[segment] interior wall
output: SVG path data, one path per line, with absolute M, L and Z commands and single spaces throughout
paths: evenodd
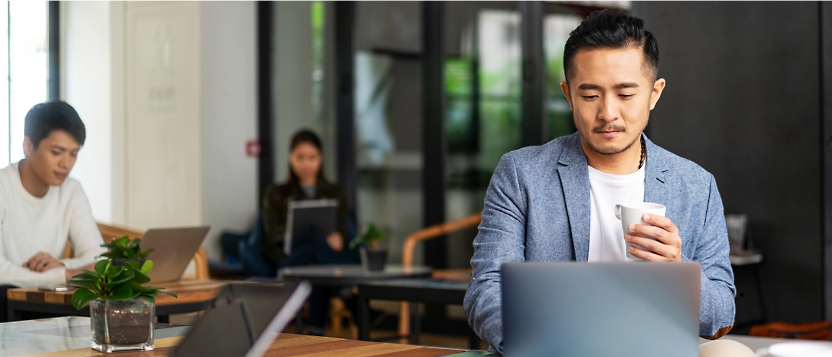
M 763 253 L 763 289 L 768 319 L 796 323 L 822 320 L 821 206 L 821 144 L 818 133 L 820 127 L 818 3 L 812 2 L 633 2 L 632 13 L 644 19 L 647 27 L 658 39 L 660 51 L 660 76 L 667 79 L 667 86 L 651 118 L 648 134 L 657 144 L 702 166 L 715 176 L 727 213 L 746 213 L 750 217 L 754 243 Z M 737 274 L 738 298 L 738 323 L 746 309 L 758 307 L 745 305 L 743 300 L 754 292 L 753 274 Z
M 221 254 L 218 239 L 221 230 L 246 231 L 253 225 L 258 210 L 257 185 L 257 159 L 245 155 L 245 141 L 257 137 L 256 34 L 256 2 L 206 2 L 200 4 L 201 65 L 202 169 L 202 222 L 213 226 L 204 245 L 212 258 L 219 258 Z
M 96 220 L 140 228 L 205 224 L 213 226 L 204 243 L 211 259 L 220 259 L 218 236 L 222 230 L 246 231 L 256 216 L 259 201 L 256 196 L 256 160 L 245 156 L 245 141 L 256 138 L 256 7 L 254 2 L 161 3 L 109 2 L 61 2 L 62 42 L 62 97 L 76 108 L 87 126 L 88 140 L 72 173 L 83 185 L 91 202 Z
M 62 15 L 62 53 L 64 57 L 61 82 L 63 89 L 62 98 L 74 107 L 85 124 L 87 132 L 87 138 L 72 172 L 72 177 L 80 181 L 91 203 L 93 214 L 97 219 L 108 222 L 113 219 L 113 187 L 111 117 L 113 110 L 110 84 L 112 80 L 110 23 L 111 7 L 108 2 L 62 2 L 60 11 Z M 69 56 L 65 55 L 67 49 L 71 49 Z

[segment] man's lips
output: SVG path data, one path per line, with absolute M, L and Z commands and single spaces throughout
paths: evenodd
M 596 131 L 596 133 L 597 133 L 604 137 L 611 137 L 615 136 L 620 133 L 622 132 L 620 131 Z
M 54 172 L 55 177 L 62 180 L 66 178 L 68 174 L 66 173 Z

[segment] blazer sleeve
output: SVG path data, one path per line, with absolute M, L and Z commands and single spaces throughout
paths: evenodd
M 501 282 L 499 271 L 503 262 L 524 261 L 525 239 L 526 203 L 519 182 L 513 158 L 508 154 L 503 156 L 494 173 L 486 193 L 479 232 L 473 243 L 474 253 L 471 260 L 472 272 L 472 279 L 464 299 L 464 309 L 470 325 L 477 335 L 489 343 L 493 349 L 502 352 Z
M 713 176 L 711 176 L 707 210 L 703 235 L 699 240 L 694 259 L 700 263 L 702 268 L 701 285 L 700 324 L 700 336 L 704 338 L 715 339 L 725 335 L 733 326 L 735 315 L 735 297 L 736 291 L 733 274 L 729 258 L 729 244 L 722 202 Z

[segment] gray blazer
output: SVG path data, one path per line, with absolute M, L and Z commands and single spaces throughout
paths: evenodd
M 464 300 L 464 307 L 469 323 L 477 334 L 500 352 L 502 341 L 500 265 L 506 261 L 588 261 L 590 233 L 590 187 L 586 157 L 581 146 L 579 134 L 575 133 L 551 141 L 541 146 L 523 148 L 504 155 L 495 170 L 486 194 L 479 232 L 473 243 L 475 251 L 471 261 L 473 275 Z M 658 203 L 667 207 L 666 214 L 681 231 L 683 260 L 699 262 L 702 266 L 701 289 L 700 336 L 713 336 L 722 328 L 733 325 L 735 313 L 733 274 L 728 257 L 729 247 L 722 202 L 713 176 L 695 163 L 668 152 L 648 140 L 645 135 L 647 154 L 645 165 L 645 201 Z

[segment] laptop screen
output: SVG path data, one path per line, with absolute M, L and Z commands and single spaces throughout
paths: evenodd
M 228 284 L 214 300 L 212 309 L 206 311 L 180 343 L 171 355 L 179 357 L 204 356 L 226 356 L 230 357 L 261 356 L 270 346 L 274 336 L 271 332 L 280 332 L 302 306 L 311 291 L 311 287 L 308 282 L 273 284 L 243 283 Z

